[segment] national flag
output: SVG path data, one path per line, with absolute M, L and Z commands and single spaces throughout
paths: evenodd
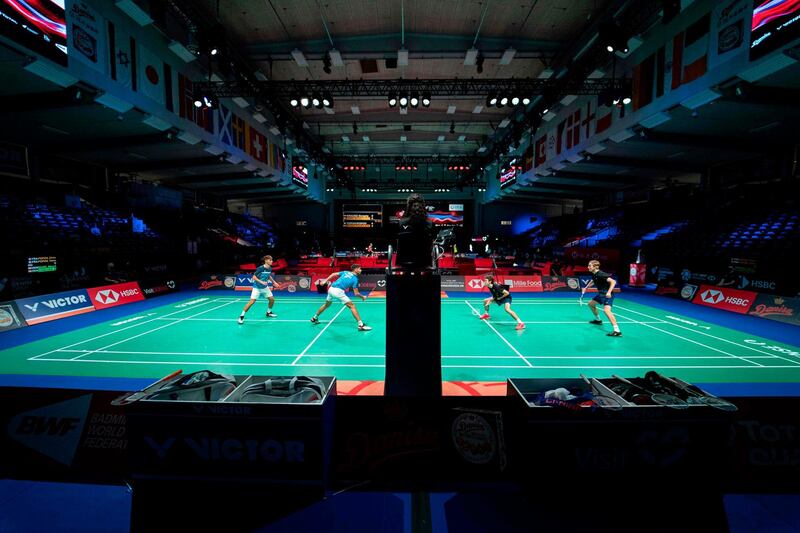
M 275 149 L 276 147 L 274 143 L 267 141 L 267 159 L 268 157 L 267 163 L 272 169 L 277 169 L 276 162 L 276 153 Z
M 633 109 L 637 110 L 651 103 L 653 99 L 653 88 L 656 58 L 655 54 L 651 54 L 639 64 L 635 66 L 633 70 L 632 99 Z
M 592 100 L 590 97 L 587 101 L 587 112 L 585 117 L 580 124 L 585 128 L 584 139 L 587 139 L 595 133 L 592 131 L 592 127 L 595 123 L 596 115 L 597 114 L 592 112 Z
M 135 39 L 122 29 L 117 28 L 112 22 L 108 22 L 110 66 L 110 72 L 111 78 L 121 85 L 136 90 L 136 43 Z
M 523 173 L 527 172 L 533 168 L 533 159 L 534 153 L 533 146 L 529 145 L 525 151 L 523 157 Z
M 540 166 L 546 162 L 547 158 L 547 134 L 545 134 L 536 139 L 535 143 L 535 147 L 534 166 L 536 167 Z
M 247 126 L 242 118 L 237 115 L 233 114 L 231 119 L 232 131 L 232 144 L 236 147 L 246 152 L 247 152 L 246 136 Z
M 598 106 L 595 133 L 600 133 L 611 127 L 613 120 L 613 110 L 607 98 L 602 98 L 598 97 Z
M 267 154 L 266 137 L 251 126 L 249 128 L 248 153 L 255 159 L 262 162 L 267 162 Z
M 667 66 L 666 65 L 666 47 L 662 46 L 656 53 L 655 75 L 655 98 L 658 98 L 664 95 L 665 91 L 665 78 Z
M 233 146 L 231 125 L 232 111 L 222 104 L 219 104 L 219 139 L 225 145 Z
M 691 82 L 706 73 L 709 47 L 710 13 L 702 17 L 686 29 L 685 35 L 683 57 L 682 84 Z
M 581 109 L 577 108 L 573 113 L 571 113 L 567 120 L 566 143 L 566 148 L 570 149 L 578 145 L 580 142 L 581 122 L 580 124 L 581 116 Z
M 147 48 L 140 45 L 138 57 L 139 63 L 137 66 L 139 70 L 138 89 L 142 94 L 162 105 L 166 104 L 166 88 L 164 72 L 164 63 L 159 56 Z

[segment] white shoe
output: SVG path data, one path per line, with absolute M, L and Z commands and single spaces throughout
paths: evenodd
M 361 324 L 363 325 L 358 326 L 358 330 L 361 331 L 369 331 L 373 328 L 365 324 Z
M 244 321 L 244 317 L 242 316 L 240 316 L 237 321 L 238 321 L 238 324 L 242 325 Z

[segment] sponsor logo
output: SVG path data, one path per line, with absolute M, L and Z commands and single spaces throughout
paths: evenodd
M 158 459 L 164 460 L 169 455 L 179 455 L 184 456 L 188 450 L 199 460 L 210 462 L 230 462 L 237 463 L 244 462 L 251 463 L 256 462 L 279 463 L 305 463 L 305 443 L 301 441 L 268 439 L 262 440 L 204 436 L 179 438 L 171 436 L 161 439 L 145 436 L 144 440 L 154 453 Z
M 170 280 L 171 281 L 167 281 L 166 284 L 169 289 L 175 289 L 176 285 L 176 284 L 174 281 Z
M 287 290 L 288 292 L 293 293 L 297 290 L 295 285 L 294 284 L 290 284 L 289 286 L 288 284 Z
M 749 314 L 761 317 L 768 316 L 773 316 L 777 315 L 782 316 L 793 316 L 794 310 L 783 305 L 769 306 L 762 304 L 758 304 Z
M 578 290 L 580 288 L 580 284 L 578 279 L 576 278 L 569 278 L 568 277 L 567 282 L 568 287 L 574 290 Z
M 310 287 L 310 279 L 308 278 L 302 277 L 304 278 L 300 278 L 298 282 L 299 286 L 303 289 L 309 289 Z
M 697 289 L 697 286 L 688 284 L 681 289 L 680 294 L 681 297 L 686 300 L 691 300 L 693 297 Z
M 482 279 L 472 279 L 468 281 L 467 286 L 473 289 L 481 289 L 484 287 L 484 283 Z
M 228 288 L 232 288 L 235 286 L 236 282 L 235 278 L 228 276 L 226 276 L 224 280 L 224 286 Z
M 725 298 L 722 292 L 718 290 L 713 290 L 709 289 L 701 293 L 701 297 L 702 301 L 713 304 L 717 304 L 725 299 Z
M 772 290 L 772 291 L 776 290 L 776 284 L 774 281 L 762 280 L 749 280 L 746 276 L 741 276 L 739 286 L 740 290 L 751 286 L 753 289 Z
M 209 281 L 202 281 L 199 287 L 200 290 L 207 290 L 214 287 L 223 285 L 223 282 L 219 280 L 211 280 Z
M 678 294 L 678 288 L 674 286 L 665 286 L 659 285 L 656 289 L 655 294 L 660 295 L 671 295 Z
M 544 282 L 543 285 L 543 289 L 546 291 L 555 291 L 556 289 L 565 287 L 568 285 L 564 282 L 560 281 L 551 281 L 549 282 Z
M 386 286 L 386 280 L 384 279 L 380 279 L 379 281 L 378 279 L 376 286 L 379 288 L 385 288 Z
M 483 417 L 473 413 L 465 413 L 458 416 L 454 421 L 451 428 L 451 436 L 456 449 L 464 460 L 474 464 L 485 464 L 492 460 L 496 454 L 497 450 L 496 436 L 490 425 Z
M 683 269 L 680 276 L 682 281 L 686 282 L 690 280 L 692 276 L 690 271 L 687 269 Z
M 775 345 L 769 345 L 766 343 L 757 340 L 751 339 L 745 339 L 744 342 L 751 345 L 756 346 L 762 347 L 765 349 L 777 352 L 783 354 L 800 357 L 800 352 L 794 350 L 788 349 L 784 347 Z
M 64 307 L 68 307 L 83 303 L 87 303 L 86 297 L 83 295 L 75 295 L 77 296 L 72 296 L 36 302 L 32 305 L 24 304 L 24 306 L 33 312 L 37 312 L 38 307 L 40 303 L 52 310 Z
M 102 304 L 109 304 L 116 303 L 119 299 L 119 293 L 110 289 L 106 290 L 98 291 L 94 299 L 98 302 Z
M 19 321 L 10 306 L 2 306 L 0 309 L 0 328 L 12 328 L 19 327 L 20 325 Z
M 18 414 L 8 423 L 8 433 L 11 438 L 23 445 L 66 465 L 71 465 L 78 446 L 91 401 L 92 395 L 88 394 L 79 397 Z
M 188 301 L 181 304 L 175 306 L 175 308 L 183 308 L 193 306 L 208 300 L 208 298 L 199 298 L 197 299 Z

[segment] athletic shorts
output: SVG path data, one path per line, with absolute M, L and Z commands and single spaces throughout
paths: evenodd
M 497 305 L 502 306 L 509 302 L 509 305 L 512 301 L 512 296 L 510 295 L 498 301 L 497 300 L 493 300 Z
M 261 296 L 268 298 L 273 296 L 271 289 L 268 287 L 253 287 L 251 292 L 250 299 L 257 300 Z
M 614 298 L 613 294 L 610 298 L 603 295 L 599 294 L 595 296 L 591 299 L 593 300 L 600 304 L 604 306 L 606 305 L 611 306 L 613 306 L 613 302 Z
M 343 304 L 347 304 L 352 300 L 348 297 L 343 289 L 338 288 L 334 287 L 330 287 L 327 292 L 327 296 L 326 300 L 331 301 L 335 298 L 339 300 Z

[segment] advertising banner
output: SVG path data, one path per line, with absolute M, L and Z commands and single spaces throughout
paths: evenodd
M 629 266 L 629 285 L 633 287 L 644 287 L 646 284 L 646 272 L 647 274 L 646 264 L 640 263 L 631 263 Z
M 484 288 L 484 281 L 482 276 L 464 276 L 465 292 L 482 292 Z
M 381 290 L 380 291 L 386 290 L 386 277 L 383 275 L 362 275 L 359 276 L 359 291 Z
M 138 281 L 139 285 L 145 298 L 150 298 L 164 295 L 180 291 L 177 282 L 173 280 L 147 280 L 145 281 Z
M 462 276 L 441 276 L 441 289 L 447 291 L 445 290 L 456 291 L 465 291 L 465 278 Z
M 542 286 L 543 292 L 569 292 L 577 290 L 580 290 L 580 287 L 578 278 L 568 278 L 561 276 L 542 276 Z
M 141 301 L 145 299 L 143 294 L 137 282 L 126 283 L 90 288 L 87 291 L 94 307 L 98 310 L 117 306 L 137 301 Z
M 237 274 L 234 278 L 236 291 L 248 291 L 252 290 L 253 286 L 252 278 L 252 274 Z
M 753 305 L 748 312 L 749 315 L 765 318 L 794 325 L 800 325 L 800 298 L 792 298 L 773 295 L 762 294 L 758 294 Z
M 753 292 L 737 290 L 726 287 L 716 287 L 705 285 L 701 285 L 693 301 L 693 303 L 743 314 L 747 313 L 756 298 L 757 294 Z
M 9 331 L 27 326 L 27 324 L 13 301 L 0 303 L 0 332 Z
M 14 460 L 1 460 L 4 473 L 21 478 L 92 482 L 117 482 L 128 477 L 128 443 L 126 417 L 122 408 L 110 404 L 121 394 L 117 391 L 102 391 L 7 387 L 0 389 L 0 427 L 4 428 L 1 438 L 6 457 Z
M 541 276 L 508 276 L 502 277 L 498 276 L 498 281 L 501 283 L 509 286 L 512 293 L 527 292 L 543 292 Z
M 30 325 L 36 324 L 94 311 L 95 309 L 89 296 L 85 289 L 51 294 L 16 300 L 16 302 L 26 321 Z
M 272 291 L 285 291 L 290 293 L 294 293 L 300 291 L 305 292 L 311 290 L 311 278 L 306 276 L 284 275 L 274 275 L 273 279 L 280 285 L 271 287 Z
M 232 290 L 235 288 L 236 276 L 230 276 L 210 275 L 201 280 L 198 286 L 198 290 Z

